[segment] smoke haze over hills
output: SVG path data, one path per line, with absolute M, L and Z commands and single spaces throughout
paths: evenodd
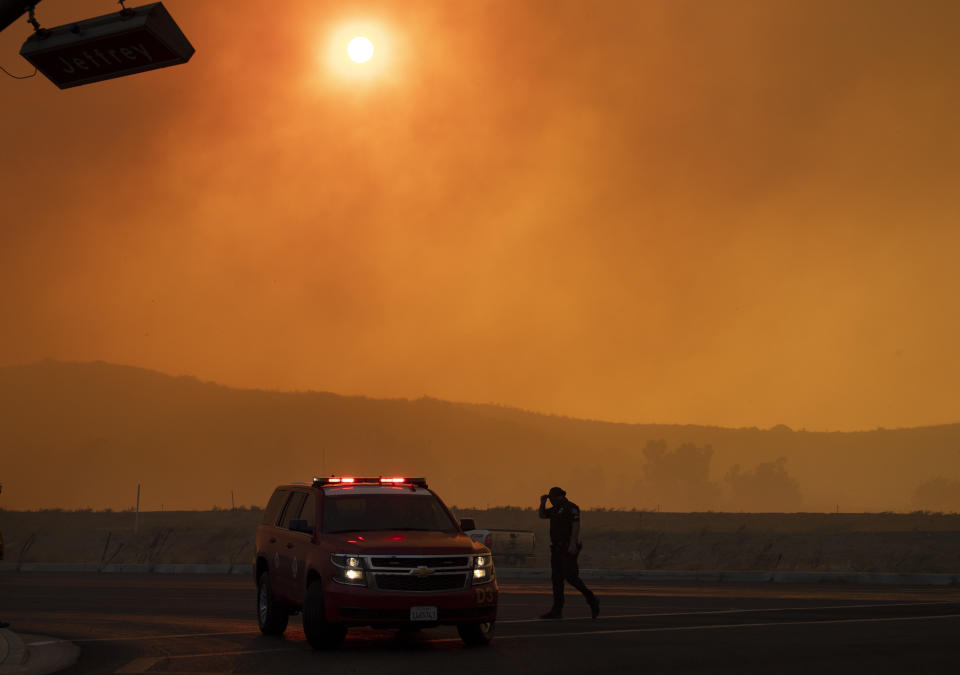
M 137 482 L 142 482 L 144 510 L 227 507 L 232 489 L 239 504 L 263 504 L 275 483 L 306 480 L 323 473 L 424 475 L 449 503 L 461 506 L 532 505 L 553 484 L 565 486 L 581 506 L 664 510 L 906 510 L 925 507 L 916 501 L 920 485 L 950 487 L 960 476 L 960 425 L 847 433 L 668 425 L 628 425 L 551 416 L 504 407 L 446 402 L 433 399 L 385 400 L 339 396 L 331 393 L 240 390 L 127 366 L 46 361 L 35 365 L 0 368 L 0 481 L 4 483 L 3 508 L 127 508 L 133 505 Z M 949 502 L 937 508 L 960 510 Z
M 382 398 L 488 402 L 576 417 L 628 422 L 770 427 L 779 423 L 821 431 L 955 423 L 960 397 L 960 277 L 956 269 L 960 215 L 960 2 L 953 0 L 345 0 L 166 0 L 165 4 L 198 50 L 187 64 L 61 92 L 42 78 L 0 81 L 2 227 L 0 231 L 0 366 L 43 360 L 126 363 L 246 389 L 323 390 Z M 589 429 L 585 436 L 621 440 L 586 447 L 631 458 L 603 480 L 626 503 L 610 480 L 634 480 L 637 451 L 663 434 L 672 453 L 682 442 L 713 443 L 712 472 L 723 488 L 726 463 L 747 452 L 742 475 L 786 452 L 805 499 L 820 503 L 817 473 L 796 452 L 828 443 L 828 436 L 737 434 L 667 428 L 591 425 L 426 402 L 381 402 L 220 392 L 221 397 L 288 410 L 287 428 L 240 420 L 263 448 L 271 436 L 317 448 L 310 409 L 379 410 L 387 421 L 414 412 L 425 419 L 498 420 L 499 429 Z M 377 50 L 380 77 L 345 77 L 326 66 L 332 36 L 357 24 L 376 24 L 391 48 Z M 37 6 L 43 26 L 64 24 L 117 9 L 109 0 L 66 0 Z M 441 463 L 465 429 L 439 436 L 382 425 Z M 0 61 L 7 70 L 29 73 L 16 51 L 32 29 L 22 20 L 0 34 Z M 360 450 L 387 443 L 379 437 L 361 442 L 342 427 L 335 440 Z M 248 447 L 218 427 L 204 431 L 212 443 Z M 856 503 L 899 503 L 900 487 L 875 500 L 863 493 Z M 91 427 L 90 452 L 116 452 L 99 439 Z M 175 454 L 184 450 L 163 427 L 157 431 Z M 202 387 L 192 394 L 213 406 L 218 397 Z M 487 471 L 485 453 L 472 471 Z

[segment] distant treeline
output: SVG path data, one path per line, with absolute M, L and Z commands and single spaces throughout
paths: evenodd
M 621 493 L 632 491 L 633 499 L 647 510 L 662 510 L 692 512 L 713 511 L 736 512 L 802 512 L 808 508 L 799 481 L 789 474 L 787 457 L 781 456 L 772 461 L 761 462 L 746 469 L 737 464 L 728 468 L 720 481 L 713 480 L 712 462 L 714 453 L 710 444 L 699 447 L 691 443 L 682 443 L 671 450 L 664 439 L 649 441 L 643 449 L 641 471 L 631 486 L 628 479 L 621 478 L 616 484 Z M 910 505 L 914 511 L 960 512 L 960 481 L 937 477 L 918 484 L 911 494 Z

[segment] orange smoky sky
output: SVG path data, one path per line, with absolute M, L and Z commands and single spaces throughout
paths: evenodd
M 960 398 L 960 227 L 960 2 L 942 1 L 695 0 L 572 2 L 549 0 L 363 2 L 167 0 L 166 6 L 198 50 L 189 64 L 62 91 L 43 78 L 0 80 L 2 118 L 0 261 L 0 365 L 47 358 L 132 364 L 244 387 L 493 402 L 553 413 L 621 421 L 849 429 L 955 422 Z M 49 27 L 116 10 L 113 0 L 44 0 L 36 12 Z M 367 71 L 337 62 L 330 43 L 355 29 L 369 34 L 377 50 Z M 0 34 L 0 65 L 19 75 L 31 71 L 16 53 L 31 28 L 20 21 Z

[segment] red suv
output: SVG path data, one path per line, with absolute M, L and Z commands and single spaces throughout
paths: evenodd
M 475 527 L 471 519 L 458 522 L 422 478 L 364 478 L 330 477 L 308 483 L 280 485 L 272 495 L 256 534 L 255 578 L 258 591 L 258 625 L 265 635 L 283 634 L 290 615 L 301 612 L 305 636 L 314 649 L 332 648 L 341 644 L 350 625 L 406 629 L 455 624 L 462 639 L 467 645 L 486 645 L 492 640 L 497 610 L 498 588 L 490 550 L 463 533 Z

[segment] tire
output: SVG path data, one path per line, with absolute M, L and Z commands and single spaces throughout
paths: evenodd
M 338 648 L 343 642 L 346 636 L 347 629 L 344 625 L 326 622 L 323 592 L 321 582 L 317 580 L 308 587 L 304 603 L 302 617 L 302 623 L 305 636 L 310 645 L 317 650 L 330 650 Z
M 269 573 L 264 571 L 258 579 L 257 614 L 259 630 L 265 635 L 282 635 L 288 625 L 289 614 L 284 606 L 277 602 L 272 592 Z
M 483 623 L 477 623 L 457 624 L 457 630 L 463 642 L 470 647 L 484 646 L 489 645 L 494 636 L 494 621 Z

